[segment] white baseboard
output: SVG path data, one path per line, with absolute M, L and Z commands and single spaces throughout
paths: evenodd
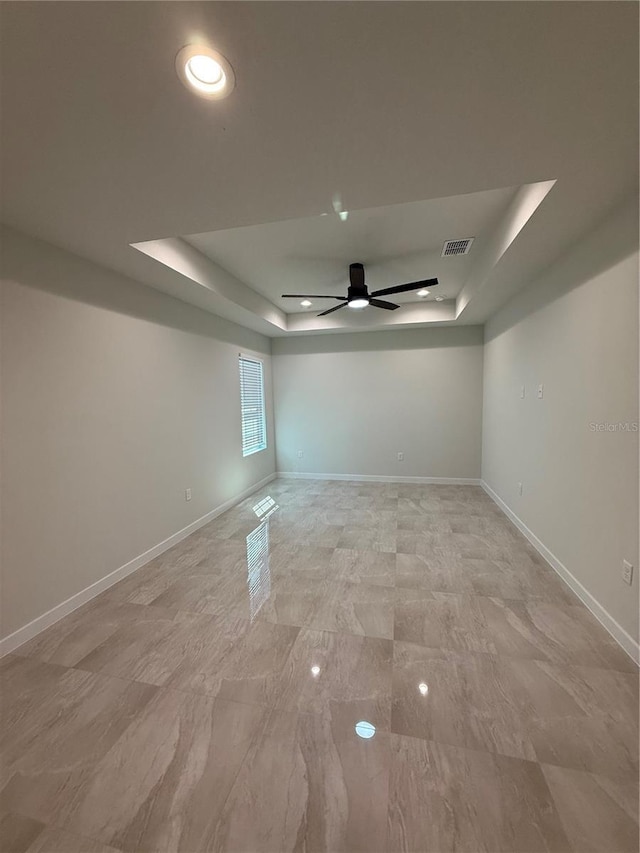
M 481 480 L 480 484 L 484 490 L 523 534 L 540 554 L 592 613 L 622 648 L 636 663 L 640 665 L 640 645 L 609 613 L 565 566 L 541 541 L 491 488 L 485 481 Z
M 323 480 L 331 480 L 365 482 L 412 483 L 420 484 L 463 485 L 481 485 L 481 479 L 463 478 L 421 477 L 417 476 L 375 475 L 341 474 L 332 474 L 297 472 L 277 472 L 277 478 Z
M 276 478 L 275 473 L 266 477 L 164 540 L 84 589 L 69 598 L 1 640 L 0 641 L 0 658 L 11 652 L 44 630 L 152 560 L 253 493 Z

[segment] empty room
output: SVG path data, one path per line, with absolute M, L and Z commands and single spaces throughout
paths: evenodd
M 638 2 L 572 2 L 341 2 L 37 2 L 0 2 L 1 407 L 0 853 L 638 853 L 639 501 Z

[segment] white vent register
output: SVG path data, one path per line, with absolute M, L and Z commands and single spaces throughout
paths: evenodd
M 467 238 L 445 241 L 441 255 L 443 257 L 449 256 L 464 255 L 468 254 L 475 238 L 471 237 L 472 238 Z

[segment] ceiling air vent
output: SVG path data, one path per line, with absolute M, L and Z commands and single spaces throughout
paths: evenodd
M 468 254 L 472 244 L 475 238 L 468 238 L 453 240 L 448 240 L 443 244 L 442 257 Z

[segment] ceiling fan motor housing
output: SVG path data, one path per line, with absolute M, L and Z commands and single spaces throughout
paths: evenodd
M 365 283 L 364 274 L 364 267 L 362 263 L 352 263 L 349 267 L 350 284 L 347 291 L 347 299 L 349 302 L 355 299 L 365 299 L 369 300 L 369 295 L 367 287 Z
M 361 298 L 369 299 L 368 291 L 366 285 L 349 285 L 347 293 L 347 300 L 350 301 L 354 299 L 363 299 Z

